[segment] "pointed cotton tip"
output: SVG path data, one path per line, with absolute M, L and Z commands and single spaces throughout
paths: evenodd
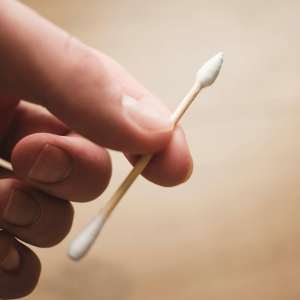
M 68 250 L 68 254 L 70 258 L 76 261 L 78 261 L 84 257 L 94 242 L 100 231 L 105 221 L 105 219 L 102 214 L 98 214 L 96 218 L 94 218 L 90 224 L 80 233 L 70 245 Z
M 201 84 L 203 88 L 204 88 L 209 86 L 213 84 L 217 77 L 220 71 L 222 65 L 224 54 L 223 52 L 220 52 L 208 61 L 201 67 L 197 73 L 196 78 L 196 82 L 202 83 Z

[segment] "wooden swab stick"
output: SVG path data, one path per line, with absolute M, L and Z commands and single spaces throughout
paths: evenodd
M 150 161 L 154 154 L 148 154 L 141 157 L 133 169 L 109 201 L 97 216 L 92 221 L 76 238 L 70 245 L 68 253 L 73 260 L 79 260 L 84 257 L 92 245 L 99 233 L 104 223 L 123 196 L 138 176 L 145 168 Z M 203 65 L 203 67 L 198 71 L 195 83 L 190 91 L 172 115 L 170 119 L 176 124 L 180 119 L 202 88 L 212 85 L 219 73 L 223 60 L 223 53 L 219 53 Z

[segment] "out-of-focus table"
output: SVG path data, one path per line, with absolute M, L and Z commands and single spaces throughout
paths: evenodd
M 174 188 L 161 188 L 139 178 L 106 225 L 99 240 L 86 258 L 77 264 L 66 257 L 68 244 L 110 196 L 131 168 L 121 153 L 112 152 L 114 172 L 110 187 L 96 202 L 75 205 L 76 213 L 73 229 L 63 243 L 53 249 L 35 249 L 44 265 L 39 287 L 26 300 L 121 300 L 193 300 L 197 299 L 214 300 L 295 300 L 300 298 L 300 86 L 300 41 L 299 0 L 244 0 L 201 0 L 178 1 L 173 0 L 23 0 L 26 4 L 89 45 L 110 55 L 121 63 L 148 88 L 174 110 L 193 83 L 196 72 L 203 62 L 221 50 L 225 52 L 225 60 L 220 76 L 213 87 L 204 91 L 181 122 L 186 134 L 195 163 L 194 172 L 189 182 Z

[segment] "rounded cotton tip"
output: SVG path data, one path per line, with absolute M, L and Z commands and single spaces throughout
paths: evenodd
M 68 254 L 70 258 L 76 261 L 78 261 L 85 256 L 94 242 L 100 231 L 105 221 L 105 220 L 102 214 L 100 214 L 95 218 L 94 218 L 90 224 L 80 233 L 70 245 L 68 250 Z
M 222 65 L 224 54 L 223 52 L 220 52 L 208 61 L 201 67 L 197 73 L 196 77 L 196 81 L 200 83 L 201 83 L 202 87 L 204 88 L 213 84 L 217 77 L 220 71 Z

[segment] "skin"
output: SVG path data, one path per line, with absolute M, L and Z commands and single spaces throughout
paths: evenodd
M 82 202 L 90 201 L 98 197 L 108 185 L 112 171 L 110 157 L 106 148 L 122 151 L 133 165 L 143 153 L 157 153 L 145 170 L 142 175 L 153 183 L 164 186 L 174 186 L 185 182 L 191 175 L 193 164 L 181 126 L 162 128 L 154 128 L 161 121 L 144 123 L 144 117 L 138 120 L 127 112 L 122 103 L 125 94 L 154 109 L 161 114 L 161 118 L 167 125 L 167 117 L 171 114 L 167 107 L 147 90 L 120 65 L 109 57 L 83 44 L 20 3 L 10 0 L 2 0 L 0 6 L 0 156 L 13 164 L 14 173 L 0 168 L 0 253 L 0 298 L 16 299 L 30 294 L 37 284 L 41 268 L 38 256 L 20 241 L 39 247 L 50 247 L 59 243 L 68 233 L 72 225 L 73 213 L 71 201 Z M 20 224 L 16 225 L 7 221 L 7 216 L 28 206 L 26 201 L 37 203 L 38 211 L 28 211 L 16 219 Z M 65 167 L 64 175 L 53 181 L 61 165 Z M 16 195 L 14 204 L 7 209 L 12 192 Z M 42 174 L 45 181 L 34 180 L 36 174 Z M 29 217 L 36 213 L 38 218 L 29 224 Z M 45 159 L 52 160 L 49 164 L 42 164 Z M 45 107 L 35 106 L 30 103 L 38 104 Z M 18 252 L 10 252 L 12 248 Z

